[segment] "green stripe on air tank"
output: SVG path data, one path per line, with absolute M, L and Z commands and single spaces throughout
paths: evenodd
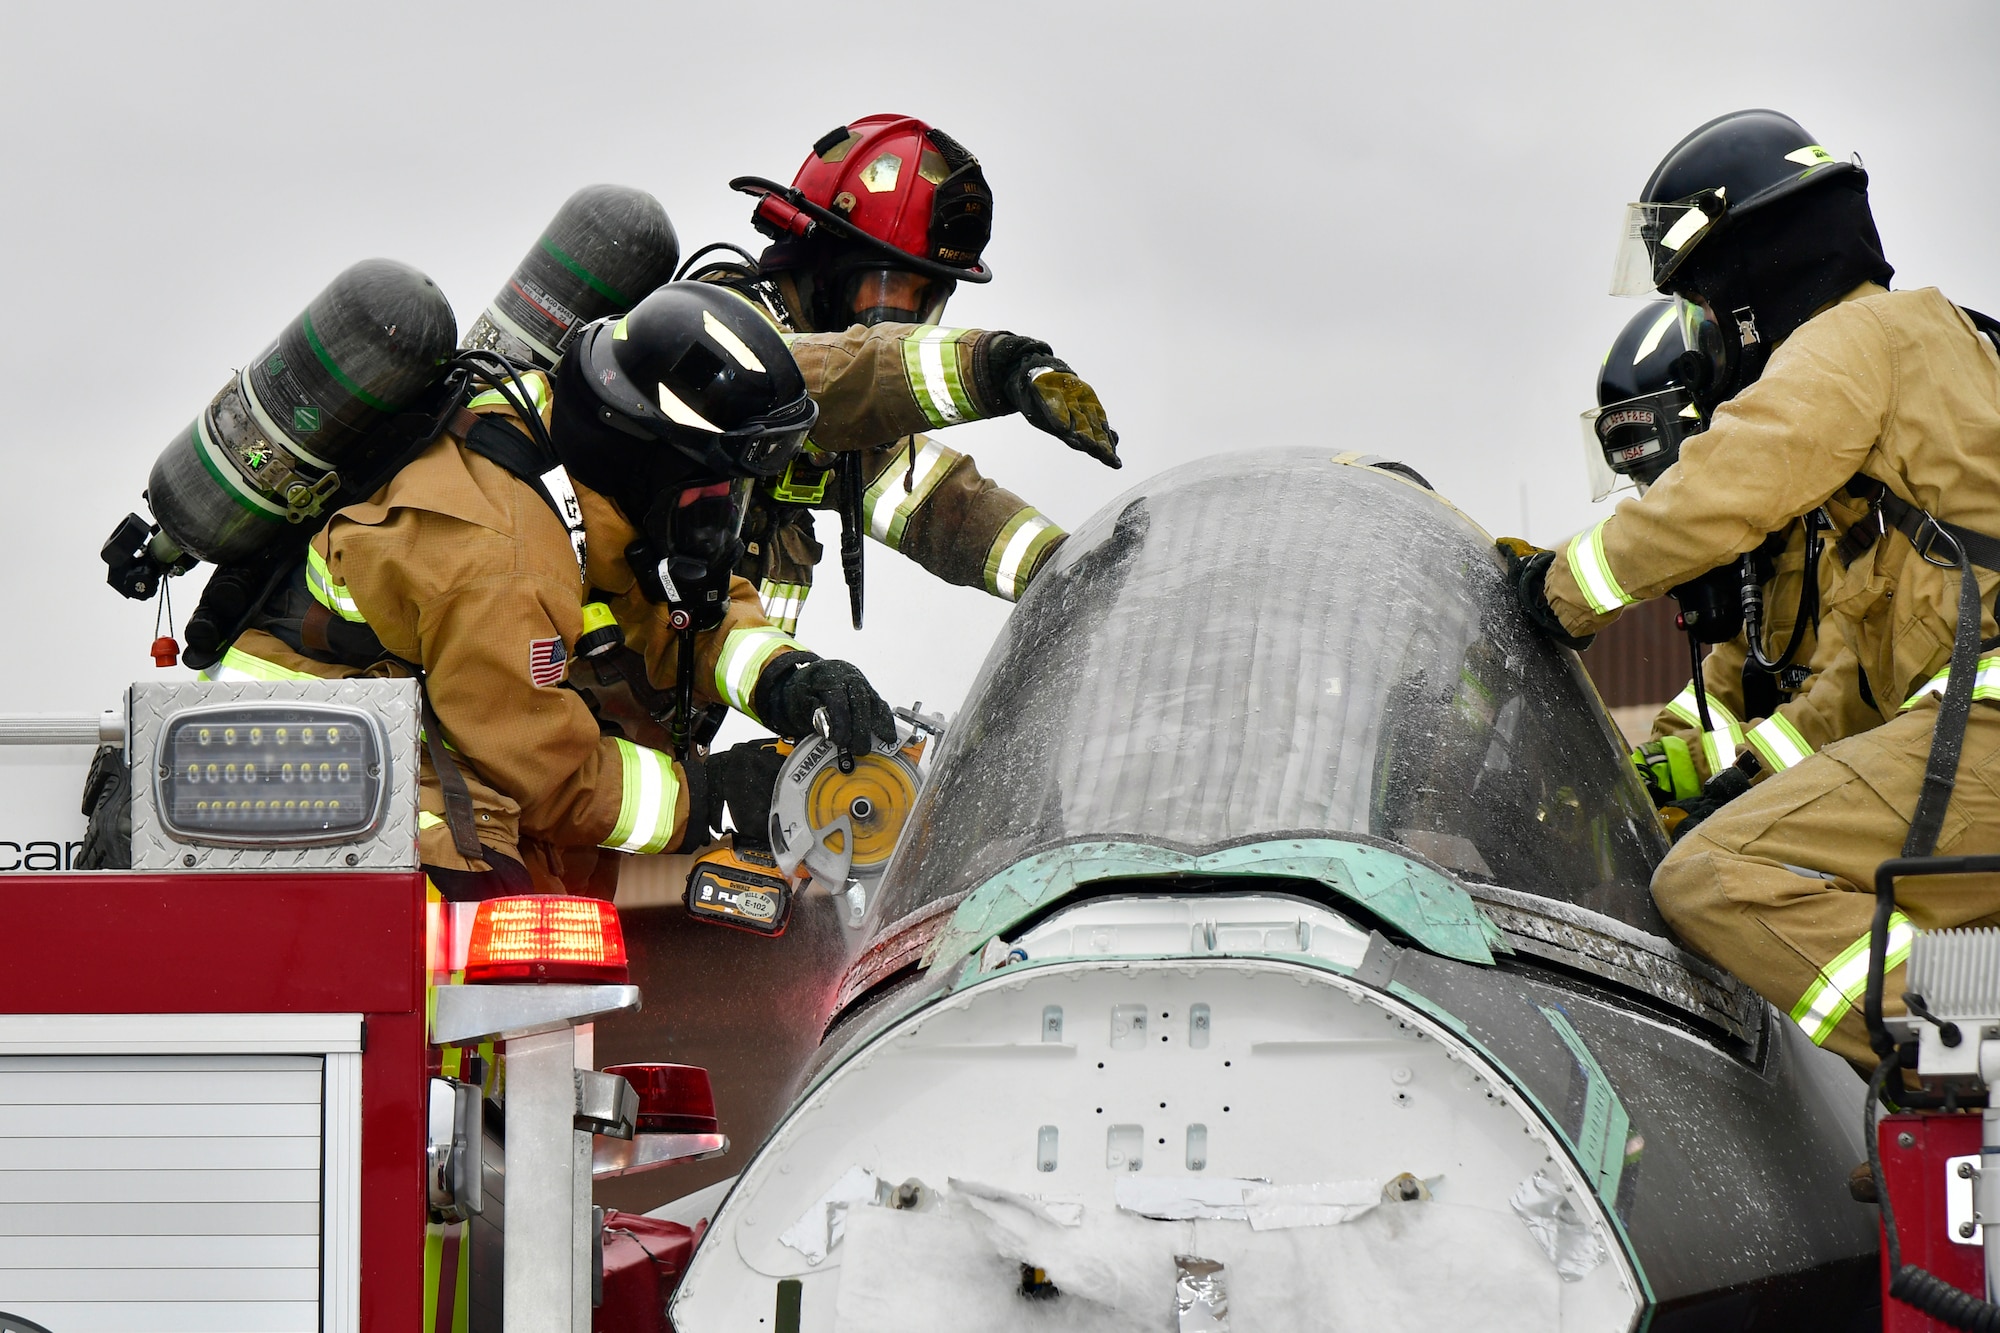
M 395 412 L 399 409 L 368 392 L 352 379 L 337 365 L 318 338 L 308 311 L 302 317 L 303 330 L 308 343 L 318 359 L 331 376 L 354 397 L 368 406 L 384 412 Z
M 623 309 L 629 309 L 634 302 L 602 281 L 550 241 L 546 235 L 539 240 L 541 248 L 575 276 L 582 280 L 593 290 L 617 304 Z
M 197 418 L 190 431 L 191 447 L 202 466 L 230 498 L 249 513 L 273 522 L 284 522 L 286 511 L 245 486 L 227 461 L 206 437 L 201 418 Z

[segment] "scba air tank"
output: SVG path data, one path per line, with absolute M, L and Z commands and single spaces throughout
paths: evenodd
M 545 369 L 553 368 L 573 330 L 596 319 L 626 312 L 659 286 L 670 281 L 679 260 L 679 240 L 661 203 L 646 191 L 615 185 L 590 185 L 576 192 L 565 203 L 466 336 L 465 348 L 495 351 L 511 359 Z
M 148 504 L 165 533 L 187 554 L 219 565 L 239 561 L 267 546 L 298 524 L 317 519 L 342 482 L 340 468 L 363 455 L 368 434 L 434 383 L 455 342 L 456 318 L 437 284 L 413 267 L 384 258 L 357 262 L 335 278 L 258 358 L 241 370 L 157 459 L 148 482 Z

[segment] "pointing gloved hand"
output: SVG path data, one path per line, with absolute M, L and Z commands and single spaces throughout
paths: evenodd
M 1656 808 L 1665 806 L 1675 801 L 1698 797 L 1702 791 L 1702 784 L 1688 743 L 1679 736 L 1669 736 L 1655 740 L 1649 740 L 1631 751 L 1630 760 L 1644 782 Z
M 1494 544 L 1505 561 L 1508 580 L 1527 618 L 1548 637 L 1561 646 L 1577 651 L 1586 650 L 1594 639 L 1594 635 L 1576 636 L 1569 633 L 1548 603 L 1544 585 L 1555 554 L 1518 538 L 1500 538 Z
M 842 770 L 851 769 L 851 755 L 870 752 L 876 739 L 892 743 L 896 735 L 894 712 L 854 665 L 801 652 L 785 654 L 774 661 L 757 684 L 753 702 L 759 717 L 780 734 L 797 739 L 820 732 L 832 740 L 846 759 Z
M 687 766 L 691 792 L 689 831 L 683 849 L 706 842 L 709 830 L 720 831 L 726 809 L 735 828 L 737 845 L 769 846 L 770 812 L 776 784 L 785 759 L 773 739 L 742 743 Z
M 989 355 L 993 383 L 998 384 L 1008 403 L 1031 425 L 1114 469 L 1123 467 L 1116 451 L 1119 436 L 1108 424 L 1108 418 L 1095 390 L 1060 359 L 1054 356 L 1048 344 L 1013 333 L 995 333 Z
M 1671 841 L 1676 842 L 1727 803 L 1748 791 L 1751 784 L 1751 776 L 1742 766 L 1731 765 L 1709 780 L 1702 788 L 1700 795 L 1672 802 L 1661 810 L 1662 823 L 1666 826 Z

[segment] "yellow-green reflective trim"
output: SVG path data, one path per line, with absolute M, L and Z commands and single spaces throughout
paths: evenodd
M 316 680 L 321 678 L 308 673 L 291 670 L 233 647 L 228 649 L 215 665 L 198 674 L 198 679 L 206 681 L 261 681 Z
M 963 456 L 927 437 L 918 437 L 921 441 L 913 465 L 900 459 L 885 470 L 865 492 L 863 505 L 870 536 L 899 551 L 909 521 Z M 915 475 L 909 489 L 905 492 L 904 481 Z
M 309 545 L 307 549 L 307 582 L 309 593 L 322 605 L 347 621 L 366 624 L 366 620 L 346 586 L 333 579 L 323 557 L 317 547 Z
M 1589 604 L 1598 615 L 1607 614 L 1632 603 L 1635 599 L 1627 595 L 1612 572 L 1602 544 L 1602 528 L 1611 520 L 1607 518 L 1571 540 L 1566 552 L 1570 570 Z
M 960 341 L 970 330 L 925 325 L 903 339 L 903 352 L 906 375 L 918 404 L 934 427 L 943 427 L 978 418 L 966 385 L 971 370 L 964 362 L 964 348 Z
M 672 844 L 677 820 L 679 785 L 670 756 L 619 738 L 614 740 L 620 759 L 622 788 L 619 816 L 612 832 L 599 846 L 621 851 L 643 854 L 658 853 Z
M 1813 753 L 1812 747 L 1792 723 L 1781 714 L 1774 714 L 1747 730 L 1747 739 L 1770 769 L 1775 772 L 1795 766 Z
M 546 376 L 537 370 L 523 375 L 520 380 L 526 385 L 531 404 L 538 414 L 546 414 L 550 403 L 550 392 Z M 476 412 L 486 408 L 501 408 L 512 411 L 516 409 L 513 397 L 496 389 L 489 388 L 468 400 L 467 408 Z M 510 390 L 518 393 L 518 388 L 510 379 L 507 384 Z
M 774 626 L 788 633 L 794 632 L 811 585 L 764 579 L 759 590 L 765 618 Z
M 798 649 L 800 645 L 785 631 L 774 626 L 755 626 L 736 629 L 727 636 L 717 660 L 715 679 L 717 693 L 735 709 L 755 719 L 752 696 L 763 667 L 779 652 Z
M 1016 601 L 1026 585 L 1026 573 L 1033 570 L 1042 552 L 1066 534 L 1045 516 L 1031 506 L 1024 506 L 1002 528 L 989 549 L 984 569 L 986 587 L 989 592 L 1008 601 Z
M 1867 983 L 1870 937 L 1865 933 L 1820 970 L 1820 974 L 1792 1009 L 1790 1015 L 1816 1045 L 1823 1045 L 1832 1036 L 1842 1018 L 1862 999 Z M 1890 917 L 1885 974 L 1907 960 L 1916 930 L 1905 915 L 1897 911 Z
M 1702 732 L 1693 681 L 1666 706 L 1669 713 L 1695 729 L 1707 759 L 1711 777 L 1733 763 L 1745 739 L 1741 723 L 1712 695 L 1707 699 L 1710 716 L 1720 729 L 1717 733 Z
M 2000 653 L 1981 658 L 1978 663 L 1972 697 L 1976 700 L 2000 700 Z M 1947 667 L 1914 693 L 1903 703 L 1902 708 L 1907 710 L 1929 694 L 1942 694 L 1948 681 L 1949 671 Z

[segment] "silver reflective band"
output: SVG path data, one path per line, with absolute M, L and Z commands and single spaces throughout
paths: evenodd
M 1975 700 L 2000 700 L 2000 653 L 1980 658 L 1974 681 L 1973 696 Z M 1938 673 L 1904 702 L 1902 708 L 1907 710 L 1929 694 L 1943 694 L 1949 677 L 1949 667 Z
M 599 846 L 643 855 L 662 851 L 671 843 L 677 816 L 679 786 L 670 757 L 662 753 L 618 738 L 614 742 L 620 758 L 622 787 L 620 810 L 613 831 Z
M 1789 720 L 1781 714 L 1774 714 L 1749 729 L 1746 737 L 1768 767 L 1775 771 L 1782 771 L 1798 764 L 1813 753 L 1812 748 Z
M 311 674 L 288 669 L 232 647 L 223 656 L 215 665 L 197 675 L 199 680 L 227 682 L 297 680 L 319 680 Z
M 968 372 L 962 361 L 959 340 L 967 330 L 932 326 L 919 329 L 916 333 L 904 339 L 905 372 L 919 405 L 934 426 L 947 426 L 977 417 L 964 382 Z
M 1824 1045 L 1837 1029 L 1840 1021 L 1862 997 L 1867 983 L 1871 937 L 1865 933 L 1820 970 L 1820 976 L 1810 985 L 1789 1014 L 1815 1044 Z M 1889 920 L 1885 973 L 1906 962 L 1915 933 L 1908 918 L 1898 911 Z
M 805 600 L 810 590 L 809 585 L 766 580 L 760 586 L 760 595 L 765 617 L 775 626 L 789 633 L 795 629 Z
M 912 469 L 893 465 L 884 471 L 864 497 L 868 515 L 868 531 L 870 536 L 898 550 L 908 521 L 961 456 L 932 439 L 924 438 Z M 914 470 L 914 480 L 906 492 L 903 483 Z
M 1566 551 L 1570 571 L 1593 611 L 1602 616 L 1636 601 L 1625 593 L 1612 572 L 1602 546 L 1602 530 L 1609 518 L 1573 538 Z
M 1709 717 L 1719 728 L 1719 732 L 1702 732 L 1694 685 L 1692 681 L 1667 706 L 1666 711 L 1694 729 L 1703 746 L 1711 777 L 1733 762 L 1744 741 L 1744 733 L 1738 720 L 1717 700 L 1711 696 L 1708 700 Z
M 767 625 L 735 629 L 727 637 L 717 661 L 715 681 L 718 694 L 737 710 L 753 718 L 752 696 L 763 667 L 779 652 L 799 648 L 798 643 L 782 630 Z

